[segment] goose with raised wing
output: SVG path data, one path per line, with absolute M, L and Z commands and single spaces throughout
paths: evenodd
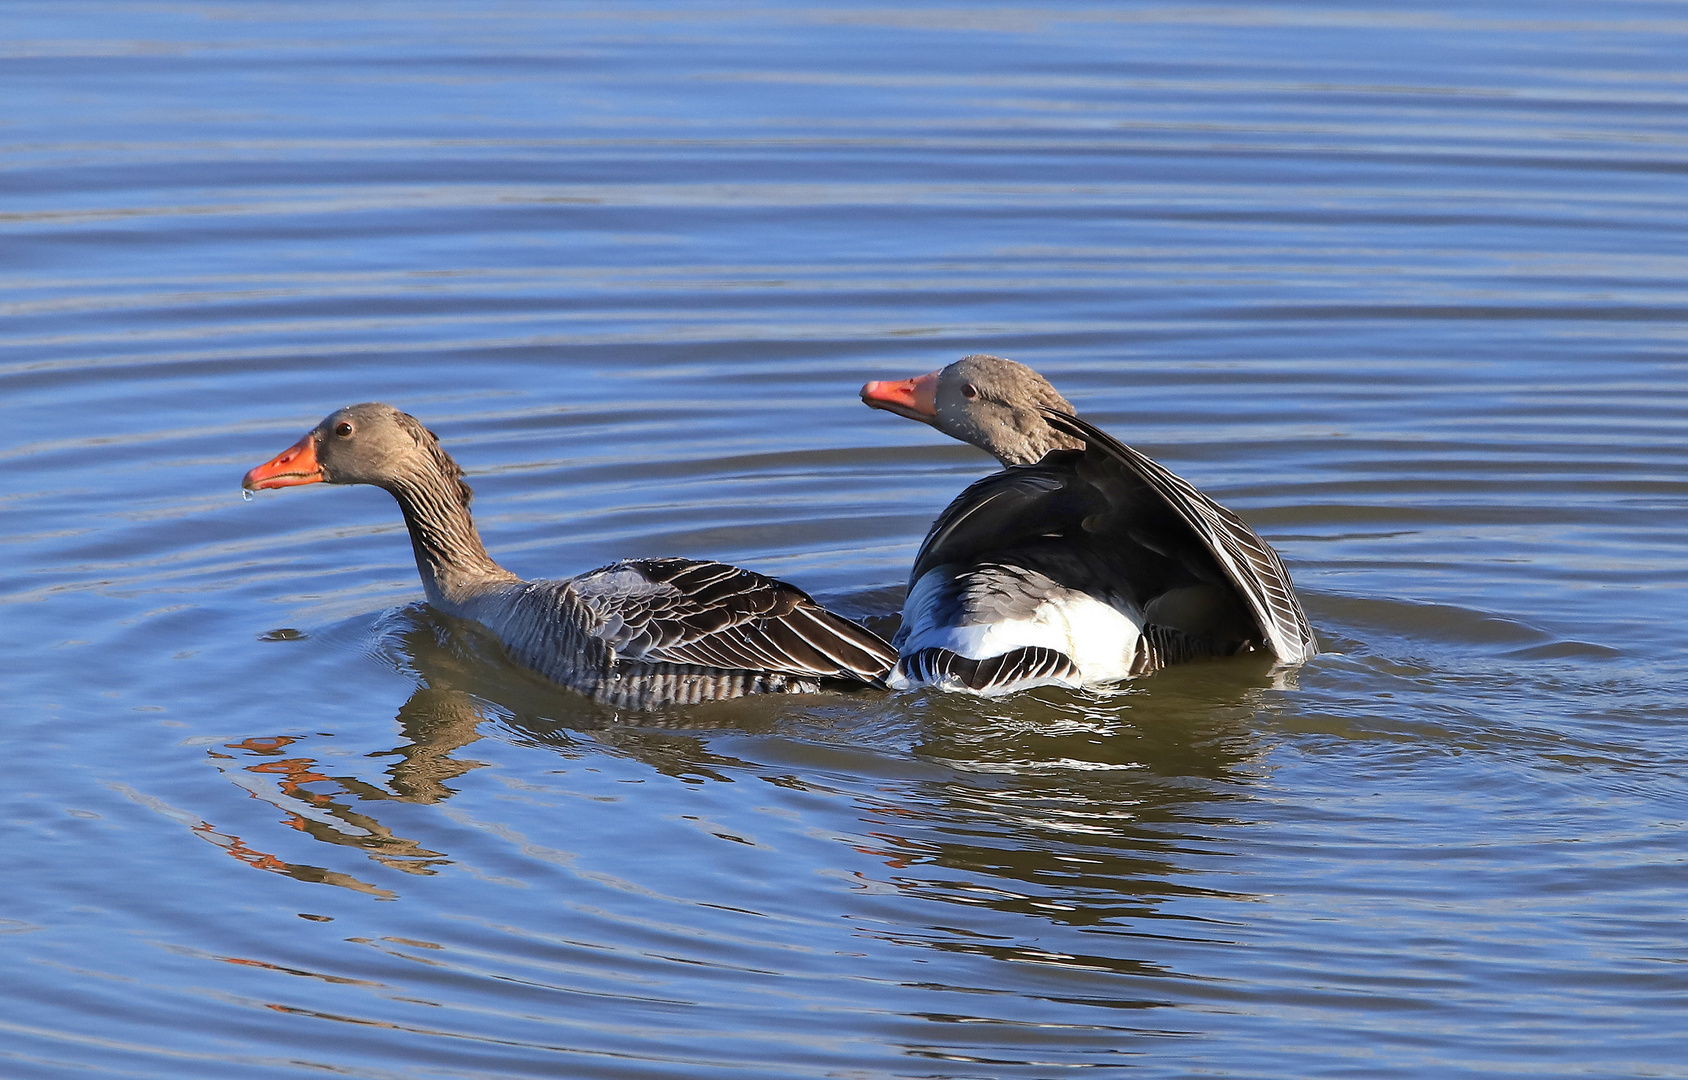
M 1012 360 L 975 354 L 918 379 L 866 383 L 860 394 L 866 404 L 920 421 L 993 454 L 1006 467 L 966 488 L 934 522 L 914 561 L 900 627 L 894 639 L 900 657 L 887 682 L 896 689 L 924 685 L 995 696 L 1038 685 L 1093 686 L 1119 681 L 1185 660 L 1264 651 L 1286 665 L 1302 663 L 1316 652 L 1315 638 L 1278 554 L 1237 516 L 1152 460 L 1075 416 L 1073 408 L 1042 375 Z
M 289 449 L 246 473 L 242 487 L 249 491 L 318 483 L 374 485 L 392 494 L 403 513 L 428 602 L 440 611 L 479 622 L 497 636 L 517 661 L 551 680 L 612 706 L 649 709 L 765 693 L 803 693 L 880 686 L 896 659 L 896 651 L 871 631 L 826 609 L 789 584 L 720 562 L 679 558 L 630 559 L 568 579 L 525 581 L 488 556 L 469 511 L 471 493 L 459 467 L 421 422 L 389 405 L 367 402 L 337 410 Z

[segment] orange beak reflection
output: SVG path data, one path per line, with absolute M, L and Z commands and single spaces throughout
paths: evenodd
M 246 473 L 241 486 L 246 490 L 251 491 L 309 484 L 324 481 L 323 472 L 316 455 L 315 439 L 313 433 L 305 436 L 298 442 L 269 461 L 255 467 Z
M 936 390 L 939 373 L 933 372 L 924 376 L 898 381 L 875 381 L 866 383 L 861 390 L 861 400 L 870 407 L 890 411 L 909 418 L 930 424 L 936 420 Z

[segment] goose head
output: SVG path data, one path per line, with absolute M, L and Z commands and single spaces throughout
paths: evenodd
M 1082 448 L 1085 443 L 1051 427 L 1041 410 L 1047 408 L 1073 414 L 1073 407 L 1046 379 L 1025 365 L 999 357 L 976 353 L 924 376 L 898 381 L 873 381 L 862 386 L 861 395 L 864 404 L 927 423 L 943 433 L 989 452 L 1005 465 L 1034 463 L 1053 449 Z
M 414 418 L 383 403 L 364 403 L 337 409 L 286 451 L 245 473 L 241 487 L 253 491 L 318 483 L 374 485 L 392 491 L 400 487 L 412 487 L 420 480 L 454 480 L 465 505 L 470 495 L 457 464 L 439 447 L 437 438 Z

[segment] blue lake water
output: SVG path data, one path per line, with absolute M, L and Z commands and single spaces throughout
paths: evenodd
M 0 21 L 0 875 L 0 1076 L 696 1078 L 1403 1077 L 1688 1077 L 1688 4 L 1639 0 L 1396 6 L 900 5 L 9 2 Z M 1041 691 L 990 702 L 923 693 L 752 700 L 653 716 L 617 715 L 550 687 L 424 604 L 397 508 L 373 488 L 308 488 L 240 500 L 239 478 L 343 403 L 385 399 L 424 419 L 467 470 L 488 549 L 525 576 L 567 576 L 630 555 L 718 557 L 785 578 L 859 618 L 894 615 L 912 553 L 935 513 L 991 460 L 855 398 L 863 380 L 917 375 L 981 350 L 1031 363 L 1093 419 L 1240 512 L 1284 554 L 1325 650 L 1288 677 L 1244 661 L 1179 667 L 1102 694 Z

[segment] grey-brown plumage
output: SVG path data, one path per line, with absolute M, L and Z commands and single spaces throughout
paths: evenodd
M 1034 370 L 1002 358 L 976 354 L 920 379 L 868 384 L 861 393 L 868 404 L 917 419 L 992 453 L 1008 468 L 970 485 L 935 521 L 915 559 L 898 644 L 901 655 L 891 685 L 930 683 L 989 693 L 1040 683 L 1084 685 L 1140 674 L 1183 660 L 1261 650 L 1287 663 L 1302 663 L 1316 651 L 1312 632 L 1277 553 L 1240 519 L 1158 464 L 1074 415 L 1072 406 Z M 1072 662 L 1064 673 L 1050 650 Z
M 560 684 L 614 706 L 648 709 L 764 693 L 792 693 L 882 685 L 896 652 L 873 632 L 827 610 L 789 584 L 720 562 L 676 558 L 626 560 L 565 580 L 525 581 L 501 567 L 486 553 L 468 510 L 471 494 L 458 466 L 418 421 L 390 406 L 372 403 L 347 407 L 332 414 L 295 446 L 248 473 L 243 485 L 250 490 L 318 482 L 378 485 L 396 497 L 407 524 L 420 574 L 430 605 L 487 626 L 519 662 Z

